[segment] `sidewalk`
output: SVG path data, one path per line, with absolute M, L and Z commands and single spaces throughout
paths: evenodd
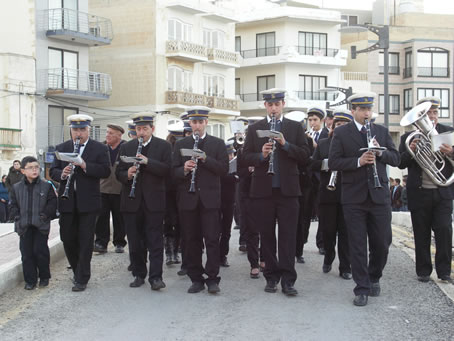
M 10 223 L 8 224 L 0 224 L 0 295 L 13 288 L 23 281 L 21 257 L 19 247 L 19 236 L 14 231 L 14 224 Z M 51 264 L 60 260 L 64 257 L 64 251 L 63 246 L 60 240 L 58 220 L 53 220 L 51 224 L 51 229 L 48 243 L 50 251 Z

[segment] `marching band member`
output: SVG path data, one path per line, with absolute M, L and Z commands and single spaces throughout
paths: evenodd
M 56 147 L 56 151 L 68 153 L 77 152 L 81 157 L 81 162 L 70 164 L 55 158 L 50 170 L 50 175 L 53 180 L 60 183 L 58 204 L 60 215 L 59 221 L 60 227 L 60 235 L 67 258 L 74 273 L 74 284 L 72 291 L 79 292 L 85 290 L 91 275 L 90 265 L 93 251 L 96 222 L 101 206 L 100 179 L 109 177 L 110 171 L 110 164 L 107 146 L 89 138 L 90 126 L 93 119 L 87 115 L 77 114 L 66 117 L 70 125 L 71 140 L 66 141 Z
M 401 157 L 400 169 L 408 168 L 407 189 L 408 207 L 410 211 L 415 241 L 416 271 L 419 281 L 428 282 L 433 269 L 431 257 L 431 232 L 433 229 L 436 244 L 435 267 L 438 278 L 447 282 L 452 282 L 451 273 L 452 247 L 452 216 L 454 193 L 454 184 L 447 186 L 438 186 L 426 173 L 407 150 L 405 142 L 410 132 L 402 135 L 399 150 Z M 453 128 L 438 123 L 438 112 L 441 101 L 438 97 L 427 97 L 419 100 L 416 105 L 426 102 L 432 102 L 431 106 L 427 113 L 428 117 L 434 124 L 436 131 L 440 133 L 454 130 Z M 453 169 L 452 165 L 446 158 L 453 158 L 453 147 L 444 143 L 440 149 L 445 156 L 445 166 L 442 172 L 447 179 L 452 175 Z M 417 137 L 409 145 L 414 154 L 416 150 Z
M 324 260 L 322 269 L 324 273 L 330 272 L 336 253 L 335 249 L 336 241 L 336 235 L 338 240 L 339 274 L 342 278 L 347 280 L 352 278 L 351 272 L 347 232 L 340 201 L 341 193 L 341 172 L 337 172 L 329 171 L 327 165 L 330 146 L 335 129 L 352 121 L 351 113 L 341 109 L 334 111 L 333 119 L 333 125 L 330 133 L 329 138 L 320 140 L 314 153 L 311 168 L 320 172 L 319 203 L 319 228 L 322 232 L 325 250 Z
M 124 122 L 128 124 L 128 137 L 131 139 L 136 139 L 137 137 L 136 129 L 135 125 L 132 120 L 126 120 L 128 121 Z
M 355 298 L 353 302 L 355 306 L 363 306 L 367 304 L 369 296 L 380 296 L 380 285 L 379 281 L 387 261 L 388 252 L 392 237 L 391 230 L 391 208 L 386 165 L 395 166 L 399 165 L 400 157 L 395 147 L 387 128 L 365 122 L 371 118 L 375 93 L 360 93 L 349 97 L 348 101 L 352 106 L 353 121 L 335 129 L 334 136 L 330 147 L 329 158 L 329 169 L 342 172 L 342 190 L 341 199 L 344 216 L 347 227 L 353 278 L 356 284 L 354 290 Z M 377 152 L 369 150 L 373 146 Z M 368 263 L 368 243 L 370 256 Z M 359 150 L 366 147 L 365 153 Z M 383 146 L 387 150 L 380 150 Z
M 193 132 L 192 136 L 188 136 L 176 142 L 172 163 L 172 173 L 178 184 L 178 206 L 181 226 L 184 234 L 185 247 L 183 256 L 187 263 L 188 273 L 192 283 L 187 293 L 196 293 L 204 290 L 206 282 L 208 288 L 208 292 L 214 294 L 220 291 L 219 284 L 220 280 L 219 273 L 219 243 L 220 231 L 219 210 L 221 206 L 221 198 L 220 177 L 228 173 L 229 165 L 228 157 L 224 141 L 216 137 L 207 134 L 206 130 L 210 108 L 204 107 L 193 107 L 187 112 Z M 201 155 L 197 157 L 182 156 L 181 150 L 193 149 Z M 204 268 L 202 264 L 202 246 L 205 242 L 207 259 Z M 208 278 L 203 277 L 204 272 Z
M 277 285 L 281 280 L 282 292 L 287 295 L 294 296 L 298 293 L 294 286 L 297 276 L 294 265 L 295 261 L 295 242 L 299 208 L 298 197 L 301 193 L 299 183 L 298 163 L 302 163 L 310 157 L 306 138 L 302 126 L 298 123 L 281 117 L 284 106 L 285 90 L 277 89 L 271 89 L 262 92 L 267 113 L 267 117 L 249 127 L 244 148 L 244 158 L 246 165 L 254 167 L 254 173 L 251 179 L 250 195 L 251 199 L 251 209 L 257 225 L 259 226 L 265 263 L 264 275 L 267 281 L 265 291 L 272 293 L 277 292 Z M 272 130 L 283 133 L 278 137 L 274 138 L 259 138 L 257 134 L 259 130 Z M 276 245 L 276 218 L 279 226 L 278 233 L 278 245 Z
M 169 173 L 171 162 L 171 147 L 169 143 L 152 135 L 155 129 L 153 124 L 154 116 L 147 113 L 139 113 L 132 116 L 133 121 L 136 126 L 137 138 L 126 143 L 120 147 L 120 163 L 116 170 L 116 176 L 123 186 L 121 194 L 121 203 L 120 208 L 124 218 L 128 237 L 130 257 L 132 266 L 132 273 L 135 278 L 129 287 L 139 287 L 144 284 L 147 273 L 146 262 L 144 255 L 147 249 L 149 254 L 149 265 L 148 278 L 152 290 L 159 290 L 166 287 L 162 279 L 163 249 L 163 221 L 165 209 L 165 180 Z M 133 164 L 124 162 L 121 157 L 136 157 L 140 160 Z

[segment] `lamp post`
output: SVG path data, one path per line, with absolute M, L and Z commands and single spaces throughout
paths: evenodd
M 333 92 L 337 91 L 342 93 L 345 94 L 345 98 L 343 100 L 336 103 L 331 104 L 328 102 L 326 102 L 326 107 L 327 109 L 334 106 L 338 106 L 346 104 L 348 107 L 347 98 L 350 97 L 353 93 L 352 87 L 346 88 L 332 86 L 328 86 L 326 87 L 318 90 L 318 92 Z
M 384 55 L 384 124 L 388 129 L 389 125 L 389 26 L 387 25 L 382 26 L 368 25 L 357 25 L 353 26 L 347 27 L 339 29 L 342 32 L 356 32 L 361 31 L 368 30 L 374 33 L 379 37 L 378 42 L 370 46 L 365 49 L 357 51 L 355 46 L 351 46 L 351 55 L 352 59 L 356 59 L 356 55 L 362 53 L 366 53 L 374 51 L 379 49 L 383 49 Z

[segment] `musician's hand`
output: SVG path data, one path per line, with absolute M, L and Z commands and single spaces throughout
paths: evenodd
M 133 175 L 137 172 L 137 168 L 134 166 L 132 166 L 128 168 L 128 180 L 130 180 L 135 176 Z
M 359 160 L 360 164 L 360 166 L 368 165 L 369 164 L 373 164 L 375 160 L 375 155 L 373 152 L 369 151 L 363 153 Z
M 196 166 L 196 162 L 191 159 L 189 160 L 187 160 L 184 165 L 184 170 L 185 174 L 187 174 L 191 172 Z
M 375 140 L 375 136 L 372 140 L 372 143 L 374 147 L 380 147 L 380 145 L 376 139 Z M 383 152 L 381 151 L 374 151 L 375 154 L 380 157 L 381 156 Z
M 84 160 L 82 159 L 83 160 L 79 163 L 74 163 L 75 166 L 78 166 L 82 168 L 84 172 L 85 170 L 86 172 L 86 164 Z
M 414 138 L 410 144 L 410 149 L 414 152 L 416 152 L 416 147 L 417 143 L 421 140 L 417 138 L 415 138 L 415 140 Z
M 453 150 L 452 146 L 451 146 L 447 144 L 443 144 L 440 146 L 440 150 L 443 154 L 448 155 L 452 155 L 453 151 Z
M 141 158 L 140 164 L 148 164 L 148 158 L 142 154 L 138 154 L 137 157 Z
M 255 168 L 254 166 L 250 166 L 249 165 L 248 170 L 250 173 L 254 172 Z
M 267 158 L 272 151 L 273 145 L 273 143 L 271 142 L 266 142 L 262 147 L 262 154 L 264 158 Z
M 63 170 L 61 175 L 61 179 L 64 180 L 70 175 L 72 168 L 72 167 L 73 166 L 70 165 L 66 166 Z
M 286 141 L 283 135 L 282 136 L 281 138 L 274 138 L 274 140 L 280 144 L 282 146 L 284 146 Z
M 203 162 L 207 161 L 206 160 L 206 154 L 203 156 L 199 156 L 198 159 Z

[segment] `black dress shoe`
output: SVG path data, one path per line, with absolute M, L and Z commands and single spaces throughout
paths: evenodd
M 49 284 L 49 279 L 40 279 L 39 283 L 39 287 L 42 288 L 47 287 Z
M 213 282 L 215 283 L 212 282 L 208 283 L 207 282 L 208 292 L 208 293 L 213 294 L 219 293 L 220 292 L 220 288 L 218 284 L 219 283 Z
M 229 267 L 230 265 L 228 262 L 227 257 L 224 257 L 220 262 L 220 266 L 225 267 Z
M 177 273 L 177 275 L 182 276 L 186 276 L 187 274 L 187 269 L 183 268 L 181 268 Z
M 426 283 L 427 282 L 429 282 L 430 278 L 430 276 L 418 276 L 418 281 Z
M 325 253 L 326 253 L 324 248 L 322 247 L 320 247 L 319 250 L 319 254 L 321 255 L 325 255 Z
M 448 275 L 443 275 L 439 277 L 440 280 L 444 282 L 451 283 L 453 283 L 453 279 Z
M 165 283 L 160 278 L 156 278 L 151 281 L 151 290 L 155 290 L 156 291 L 162 289 L 166 287 Z
M 166 265 L 168 266 L 173 264 L 173 259 L 171 255 L 172 254 L 167 254 L 166 257 Z
M 95 243 L 93 251 L 95 252 L 102 253 L 107 253 L 107 247 L 105 247 L 102 245 L 98 243 Z
M 247 252 L 247 246 L 245 244 L 241 244 L 239 247 L 239 251 L 243 252 Z
M 344 273 L 340 273 L 339 276 L 346 280 L 351 280 L 352 278 L 352 274 L 348 272 L 342 272 Z
M 115 253 L 124 253 L 124 247 L 120 245 L 116 245 L 115 248 Z
M 329 273 L 331 271 L 332 267 L 332 265 L 331 264 L 327 265 L 329 264 L 323 264 L 322 269 L 323 273 Z
M 268 280 L 266 285 L 264 291 L 270 293 L 275 293 L 277 290 L 277 283 L 275 281 L 269 280 Z
M 369 296 L 373 297 L 377 297 L 379 296 L 381 292 L 380 283 L 378 282 L 374 283 L 371 283 L 370 291 Z
M 305 262 L 304 257 L 302 256 L 297 256 L 296 259 L 297 263 L 304 264 Z
M 239 225 L 235 225 L 233 229 L 235 230 L 239 230 L 240 228 L 240 226 Z
M 87 285 L 85 284 L 78 283 L 76 282 L 72 288 L 72 291 L 75 292 L 81 292 L 85 290 Z
M 287 296 L 294 296 L 298 295 L 298 291 L 292 286 L 294 285 L 283 285 L 282 288 L 282 292 Z
M 32 290 L 36 288 L 36 284 L 26 283 L 24 287 L 25 290 Z
M 190 293 L 197 293 L 204 290 L 205 288 L 205 287 L 204 283 L 200 282 L 193 282 L 191 286 L 190 287 L 187 292 Z
M 136 276 L 133 282 L 131 282 L 129 286 L 133 288 L 139 287 L 143 285 L 145 282 L 146 281 L 142 278 L 138 276 Z
M 173 264 L 179 264 L 181 263 L 177 252 L 176 251 L 173 255 L 172 260 L 173 260 Z
M 127 268 L 128 271 L 132 271 L 132 264 L 129 264 Z
M 368 296 L 363 294 L 359 294 L 361 295 L 357 295 L 353 301 L 353 304 L 356 306 L 363 306 L 367 305 L 368 300 Z
M 258 279 L 260 276 L 260 272 L 259 268 L 252 268 L 250 274 L 250 278 L 254 279 Z M 252 270 L 255 270 L 253 269 L 257 270 L 256 272 L 252 272 Z

